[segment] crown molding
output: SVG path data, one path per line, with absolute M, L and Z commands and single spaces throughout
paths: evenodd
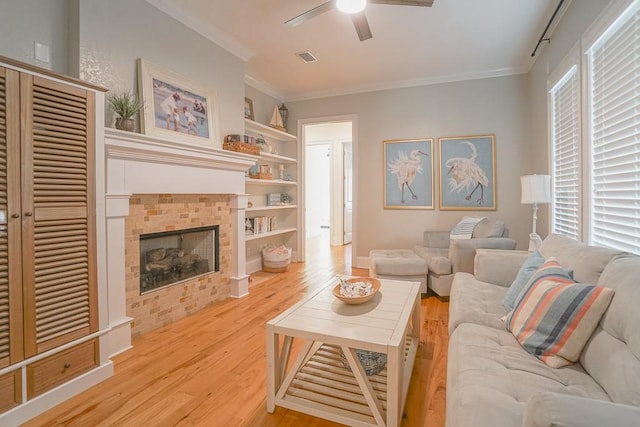
M 214 43 L 245 62 L 252 58 L 255 54 L 254 52 L 234 38 L 230 36 L 218 28 L 207 23 L 200 18 L 184 11 L 178 8 L 176 3 L 169 0 L 145 0 L 150 4 L 166 14 Z
M 272 86 L 257 78 L 248 74 L 245 74 L 245 84 L 254 88 L 274 98 L 282 101 L 285 97 L 283 93 Z
M 523 74 L 527 73 L 526 67 L 514 67 L 478 72 L 466 73 L 409 80 L 379 83 L 370 85 L 356 86 L 311 92 L 300 94 L 292 94 L 285 97 L 284 101 L 288 102 L 308 100 L 328 97 L 349 95 L 386 90 L 399 89 L 422 86 L 457 82 Z

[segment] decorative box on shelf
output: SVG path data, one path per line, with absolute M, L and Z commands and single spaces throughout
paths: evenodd
M 259 172 L 255 173 L 250 172 L 249 175 L 250 178 L 255 179 L 269 180 L 273 180 L 273 175 L 269 173 L 263 173 Z
M 282 204 L 281 201 L 281 193 L 268 193 L 267 196 L 267 206 L 277 206 Z
M 258 167 L 254 166 L 250 168 L 249 173 L 249 177 L 253 179 L 259 179 L 272 180 L 273 176 L 271 168 L 269 165 L 261 165 Z

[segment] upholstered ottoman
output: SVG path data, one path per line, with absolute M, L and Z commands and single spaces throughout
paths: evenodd
M 427 293 L 427 285 L 428 265 L 426 261 L 411 250 L 405 249 L 374 249 L 369 252 L 370 275 L 377 278 L 403 280 L 406 281 L 416 281 L 421 283 L 421 293 Z

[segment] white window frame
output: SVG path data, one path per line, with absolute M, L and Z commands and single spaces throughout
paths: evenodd
M 556 227 L 556 217 L 555 194 L 556 182 L 555 147 L 556 143 L 555 138 L 555 116 L 554 118 L 556 88 L 564 83 L 569 77 L 570 72 L 575 74 L 578 81 L 577 96 L 577 102 L 578 106 L 577 111 L 577 137 L 579 165 L 578 169 L 577 212 L 577 226 L 576 235 L 569 235 L 581 241 L 583 234 L 584 214 L 582 210 L 583 202 L 583 184 L 582 186 L 584 172 L 582 155 L 584 151 L 581 143 L 582 137 L 582 102 L 580 52 L 580 47 L 579 43 L 574 46 L 563 60 L 558 66 L 549 76 L 547 82 L 548 112 L 549 170 L 551 175 L 552 197 L 549 226 L 551 232 L 559 233 L 559 231 Z
M 629 250 L 636 253 L 640 253 L 640 247 L 633 247 L 625 246 L 622 242 L 618 245 L 612 242 L 606 243 L 595 239 L 593 230 L 594 218 L 594 211 L 593 202 L 594 198 L 593 167 L 593 132 L 592 127 L 593 105 L 591 86 L 593 78 L 591 74 L 591 55 L 592 49 L 611 33 L 615 32 L 628 18 L 629 14 L 636 14 L 640 9 L 640 0 L 622 0 L 613 3 L 592 26 L 585 34 L 581 41 L 583 47 L 582 64 L 583 96 L 585 108 L 584 117 L 583 135 L 585 135 L 585 155 L 583 159 L 585 167 L 582 169 L 585 171 L 583 197 L 587 202 L 582 205 L 585 212 L 585 219 L 583 227 L 587 243 L 601 245 L 608 244 L 616 249 Z
M 553 178 L 554 170 L 553 160 L 554 136 L 553 101 L 554 89 L 567 75 L 573 67 L 577 67 L 580 91 L 579 96 L 579 148 L 581 152 L 580 158 L 579 199 L 579 240 L 592 244 L 603 244 L 595 240 L 592 225 L 594 220 L 593 209 L 593 164 L 592 149 L 593 145 L 592 126 L 592 110 L 591 87 L 592 77 L 590 73 L 591 52 L 593 48 L 612 32 L 616 31 L 620 23 L 627 19 L 628 13 L 637 13 L 640 8 L 640 0 L 616 0 L 607 7 L 600 16 L 584 34 L 578 44 L 572 48 L 560 65 L 549 76 L 547 81 L 548 111 L 549 170 Z M 549 226 L 552 232 L 555 219 L 553 202 L 552 205 Z M 629 250 L 621 242 L 616 249 Z M 640 244 L 638 248 L 632 247 L 633 252 L 640 253 Z M 553 185 L 552 180 L 552 198 L 554 198 Z M 616 242 L 612 242 L 610 246 L 616 246 Z

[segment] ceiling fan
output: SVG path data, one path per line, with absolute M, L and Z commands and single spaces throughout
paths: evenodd
M 285 22 L 286 25 L 297 26 L 310 19 L 328 11 L 335 9 L 351 14 L 354 25 L 360 40 L 364 41 L 373 37 L 364 11 L 367 3 L 374 4 L 380 4 L 410 6 L 432 7 L 434 0 L 332 0 L 326 2 L 295 17 Z

